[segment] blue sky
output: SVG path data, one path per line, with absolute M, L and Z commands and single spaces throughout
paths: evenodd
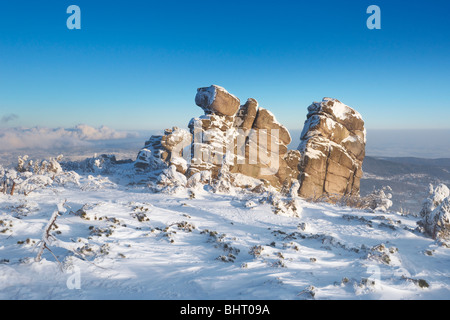
M 450 2 L 441 0 L 415 1 L 388 0 L 296 1 L 147 1 L 43 0 L 2 2 L 0 6 L 0 118 L 13 114 L 18 116 L 2 122 L 0 126 L 15 126 L 71 127 L 81 123 L 96 126 L 104 125 L 121 130 L 140 130 L 161 129 L 175 125 L 185 127 L 192 117 L 202 115 L 202 110 L 194 104 L 196 88 L 213 84 L 221 85 L 244 101 L 250 97 L 257 99 L 261 106 L 270 109 L 289 129 L 302 129 L 308 105 L 326 96 L 336 98 L 356 109 L 363 115 L 368 129 L 450 129 L 450 101 L 445 98 L 450 87 Z M 375 4 L 381 8 L 382 30 L 370 30 L 366 28 L 367 6 Z M 73 3 L 81 8 L 81 30 L 67 30 L 67 7 Z

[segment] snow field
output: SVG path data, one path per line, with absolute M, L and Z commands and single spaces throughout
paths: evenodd
M 392 213 L 365 211 L 319 203 L 309 203 L 297 198 L 301 208 L 300 217 L 275 214 L 271 205 L 259 195 L 236 191 L 233 195 L 213 193 L 205 190 L 195 190 L 195 198 L 191 199 L 188 190 L 179 190 L 175 194 L 152 193 L 144 186 L 130 186 L 110 178 L 99 176 L 81 176 L 80 185 L 58 186 L 37 190 L 29 195 L 0 195 L 0 299 L 269 299 L 448 299 L 450 295 L 450 263 L 449 249 L 415 230 L 417 218 Z M 54 238 L 39 263 L 34 261 L 40 239 L 53 211 L 66 199 L 68 210 L 58 218 L 52 232 Z M 78 276 L 79 289 L 69 285 Z

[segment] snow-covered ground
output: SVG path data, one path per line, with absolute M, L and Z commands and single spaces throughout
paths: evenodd
M 173 194 L 152 193 L 146 185 L 129 185 L 129 179 L 119 175 L 81 174 L 80 184 L 53 185 L 25 195 L 0 195 L 0 299 L 276 299 L 450 299 L 450 249 L 416 231 L 418 218 L 393 212 L 373 212 L 296 199 L 299 216 L 277 214 L 263 196 L 246 192 L 219 194 L 206 190 L 197 190 L 194 196 L 184 188 Z M 52 214 L 64 200 L 67 209 L 57 219 L 52 231 L 53 239 L 40 262 L 35 261 L 44 230 Z M 125 170 L 129 164 L 122 164 Z

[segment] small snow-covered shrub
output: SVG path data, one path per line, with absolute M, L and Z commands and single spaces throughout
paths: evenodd
M 39 189 L 42 189 L 53 184 L 53 182 L 52 178 L 46 175 L 31 175 L 30 177 L 24 180 L 20 183 L 20 190 L 24 195 L 28 195 L 32 192 Z
M 38 203 L 33 201 L 29 201 L 26 199 L 20 199 L 17 204 L 16 204 L 12 206 L 8 207 L 14 215 L 16 217 L 24 217 L 31 213 L 38 212 L 39 210 L 39 205 Z
M 420 213 L 422 219 L 417 223 L 423 230 L 427 234 L 435 239 L 441 239 L 450 240 L 450 190 L 446 185 L 441 184 L 434 188 L 431 184 L 429 187 L 429 196 L 424 200 L 422 209 Z
M 14 195 L 15 190 L 17 185 L 21 180 L 19 176 L 17 171 L 13 169 L 7 169 L 0 166 L 0 192 L 4 194 L 7 194 Z
M 380 189 L 374 189 L 371 193 L 367 195 L 362 197 L 358 195 L 336 195 L 330 194 L 324 195 L 316 199 L 315 198 L 315 202 L 326 202 L 348 207 L 360 209 L 368 209 L 374 211 L 378 211 L 387 212 L 391 208 L 393 204 L 392 200 L 392 190 L 390 186 L 386 186 Z
M 60 163 L 64 155 L 60 155 L 55 158 L 51 158 L 48 160 L 37 161 L 29 160 L 28 154 L 22 157 L 20 155 L 18 158 L 18 163 L 16 167 L 17 172 L 21 173 L 30 172 L 36 175 L 43 175 L 58 174 L 63 172 Z
M 115 169 L 115 165 L 120 164 L 128 162 L 123 160 L 119 162 L 114 155 L 106 154 L 102 154 L 99 156 L 95 155 L 94 157 L 88 158 L 81 161 L 74 161 L 64 162 L 63 166 L 66 170 L 70 170 L 85 173 L 100 174 L 104 174 L 104 175 L 113 173 Z
M 29 160 L 27 155 L 18 158 L 18 163 L 15 169 L 6 169 L 0 166 L 0 191 L 4 194 L 14 195 L 15 194 L 22 194 L 27 195 L 36 190 L 41 189 L 54 184 L 62 185 L 71 184 L 79 185 L 79 181 L 80 177 L 74 172 L 65 172 L 61 167 L 60 162 L 63 156 L 61 155 L 56 158 L 50 158 L 49 160 L 35 161 Z
M 290 196 L 284 196 L 280 194 L 277 190 L 272 187 L 268 187 L 262 196 L 259 200 L 260 203 L 266 203 L 270 204 L 274 213 L 278 215 L 291 216 L 296 217 L 300 217 L 302 211 L 302 207 L 300 202 L 298 196 L 294 195 Z
M 86 191 L 92 191 L 110 188 L 112 189 L 116 187 L 116 184 L 111 181 L 108 177 L 96 176 L 88 175 L 87 180 L 81 187 L 81 190 Z
M 376 211 L 381 211 L 386 212 L 393 204 L 391 198 L 392 200 L 392 193 L 391 195 L 392 190 L 390 186 L 386 186 L 380 189 L 376 190 L 375 189 L 372 193 L 365 197 L 365 199 L 368 203 L 368 207 L 373 210 Z

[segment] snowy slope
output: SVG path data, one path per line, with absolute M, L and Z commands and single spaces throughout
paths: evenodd
M 450 250 L 416 231 L 416 218 L 395 213 L 369 212 L 325 204 L 311 203 L 298 199 L 300 217 L 276 215 L 268 203 L 262 203 L 263 197 L 248 193 L 239 193 L 235 195 L 215 194 L 205 190 L 197 192 L 193 200 L 187 192 L 182 190 L 175 194 L 151 193 L 146 186 L 129 186 L 126 178 L 82 175 L 80 187 L 75 185 L 55 186 L 36 191 L 28 196 L 20 195 L 0 195 L 0 299 L 290 299 L 450 299 Z M 57 219 L 53 234 L 55 238 L 49 246 L 55 256 L 46 249 L 41 262 L 34 262 L 38 245 L 50 216 L 64 199 L 70 208 Z

